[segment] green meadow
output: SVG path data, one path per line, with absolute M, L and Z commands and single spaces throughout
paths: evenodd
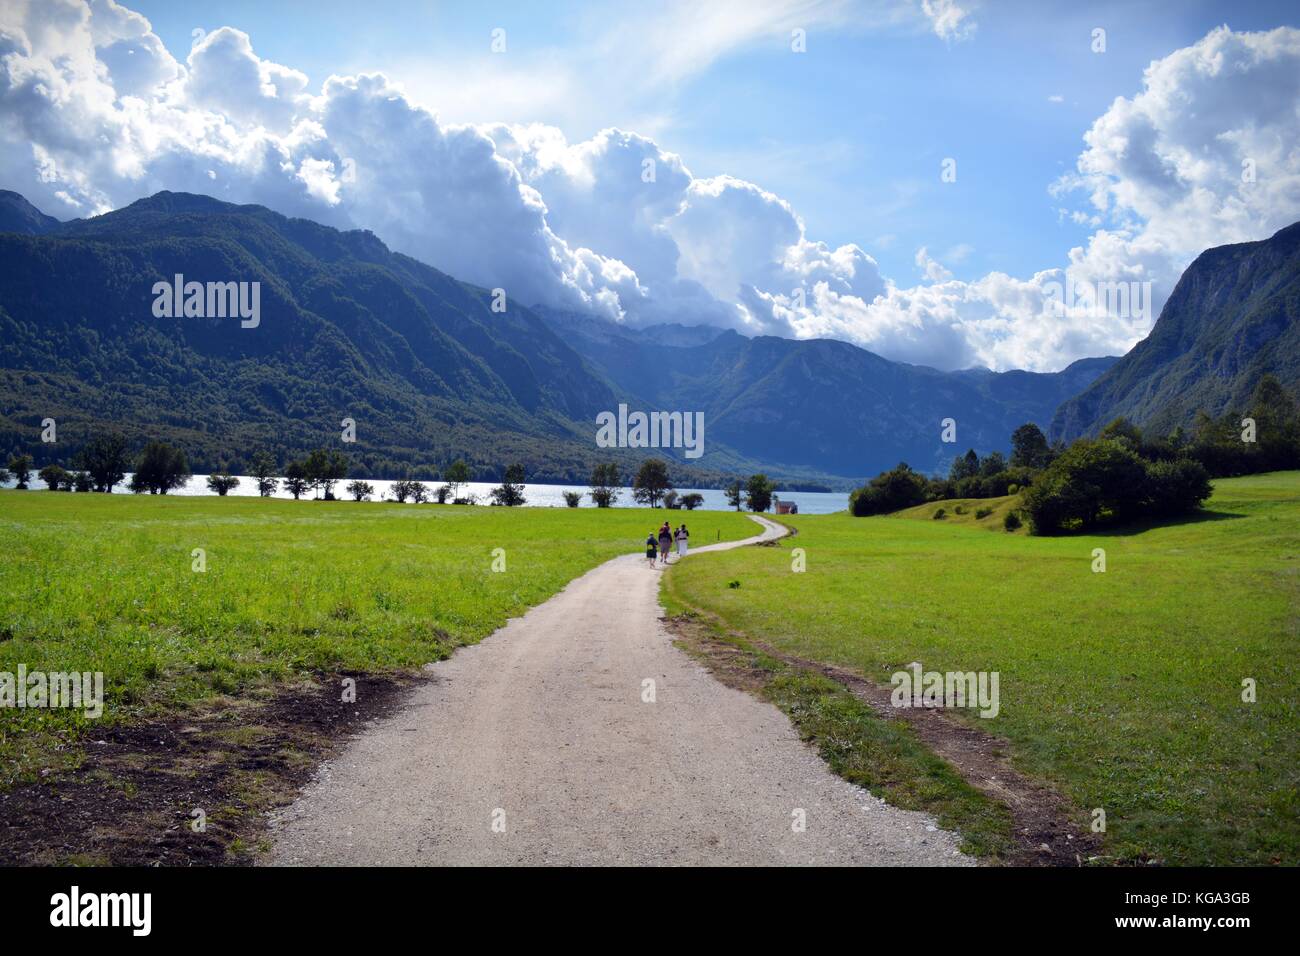
M 1000 511 L 984 520 L 933 520 L 934 504 L 889 517 L 797 516 L 785 520 L 799 531 L 776 548 L 749 548 L 702 556 L 668 572 L 668 604 L 713 612 L 728 626 L 783 653 L 849 668 L 882 684 L 913 660 L 934 671 L 999 671 L 1001 711 L 990 721 L 962 712 L 962 718 L 1009 741 L 1014 763 L 1023 771 L 1054 782 L 1079 807 L 1079 824 L 1089 826 L 1096 808 L 1105 810 L 1104 853 L 1107 861 L 1179 864 L 1298 864 L 1300 856 L 1300 473 L 1285 472 L 1218 481 L 1203 515 L 1189 521 L 1084 536 L 1044 538 L 1002 532 Z M 793 572 L 792 548 L 805 549 L 806 572 Z M 1255 681 L 1257 701 L 1243 702 L 1243 680 Z M 1093 572 L 1096 548 L 1105 550 L 1105 573 Z
M 663 513 L 639 509 L 504 508 L 205 497 L 164 497 L 0 491 L 0 671 L 103 671 L 106 721 L 116 721 L 271 686 L 310 673 L 379 672 L 418 668 L 480 639 L 609 557 L 642 552 L 645 536 L 661 522 Z M 30 777 L 75 747 L 75 736 L 95 723 L 70 710 L 0 709 L 0 785 Z M 696 545 L 749 536 L 757 529 L 743 514 L 695 511 L 688 518 Z M 195 570 L 195 549 L 201 549 L 206 570 Z

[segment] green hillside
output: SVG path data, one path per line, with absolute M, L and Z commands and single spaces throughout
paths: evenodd
M 620 394 L 530 310 L 506 298 L 504 311 L 494 311 L 492 294 L 390 250 L 369 232 L 342 232 L 305 220 L 287 218 L 259 206 L 235 206 L 202 196 L 164 192 L 103 216 L 51 226 L 36 234 L 0 234 L 0 454 L 26 453 L 65 465 L 94 429 L 123 431 L 137 448 L 153 437 L 181 446 L 196 470 L 241 469 L 258 449 L 274 451 L 282 463 L 320 445 L 338 445 L 344 417 L 356 421 L 356 443 L 346 448 L 357 476 L 398 477 L 409 467 L 422 476 L 459 457 L 469 462 L 479 477 L 496 478 L 507 463 L 522 462 L 531 481 L 585 481 L 595 463 L 614 459 L 630 470 L 649 452 L 595 447 L 595 415 L 616 408 Z M 154 284 L 178 274 L 193 282 L 260 282 L 260 322 L 243 328 L 238 318 L 155 317 Z M 757 470 L 752 463 L 710 440 L 703 459 L 677 462 L 673 475 L 682 483 L 715 484 L 733 470 Z M 41 422 L 48 417 L 58 422 L 58 444 L 40 441 Z

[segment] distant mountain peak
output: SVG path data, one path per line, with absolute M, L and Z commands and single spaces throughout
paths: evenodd
M 1191 424 L 1199 410 L 1214 416 L 1243 407 L 1261 376 L 1271 372 L 1289 389 L 1300 387 L 1300 225 L 1298 221 L 1263 240 L 1215 247 L 1202 252 L 1183 273 L 1147 337 L 1077 396 L 1062 404 L 1053 421 L 1052 435 L 1067 440 L 1094 433 L 1118 416 L 1163 432 Z
M 45 214 L 38 209 L 19 193 L 8 190 L 0 190 L 0 232 L 40 235 L 48 232 L 60 225 L 59 220 Z

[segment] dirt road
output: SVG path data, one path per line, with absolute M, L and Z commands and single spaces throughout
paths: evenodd
M 956 838 L 920 814 L 898 810 L 834 776 L 775 707 L 719 683 L 670 642 L 658 602 L 659 574 L 638 555 L 607 561 L 485 640 L 432 667 L 434 681 L 417 689 L 406 709 L 372 726 L 322 769 L 301 797 L 273 820 L 272 864 L 391 864 L 791 864 L 968 865 L 974 862 L 956 851 Z M 764 529 L 760 537 L 692 550 L 691 554 L 781 536 L 780 525 L 758 518 Z

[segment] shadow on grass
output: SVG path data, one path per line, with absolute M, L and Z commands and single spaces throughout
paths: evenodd
M 1200 523 L 1247 518 L 1246 514 L 1230 512 L 1203 510 L 1192 514 L 1173 518 L 1141 520 L 1120 525 L 1107 526 L 1074 533 L 1080 535 L 1102 537 L 1125 537 L 1136 536 L 1154 530 Z M 1064 537 L 1074 536 L 1070 533 L 1057 536 Z

